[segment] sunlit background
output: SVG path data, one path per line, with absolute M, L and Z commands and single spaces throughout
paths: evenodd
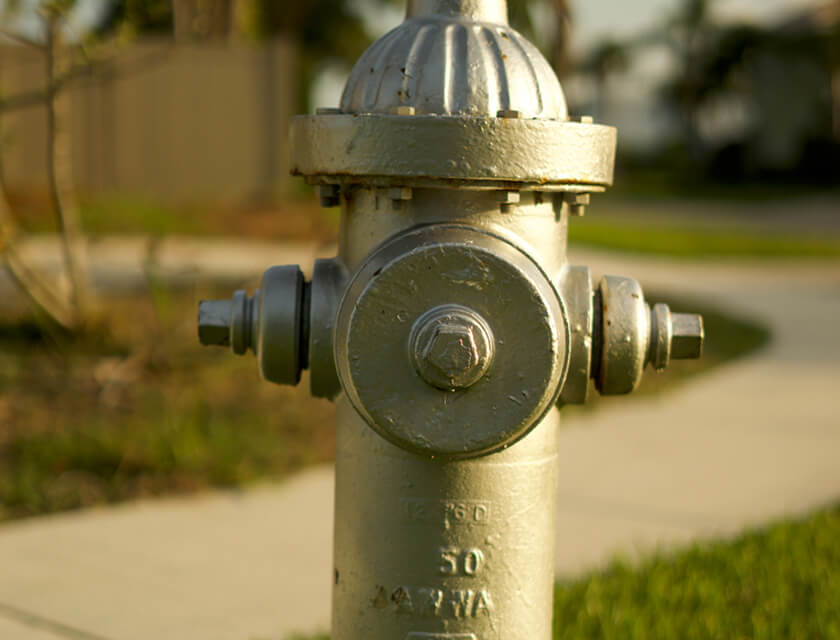
M 633 398 L 593 398 L 588 408 L 564 408 L 572 441 L 598 443 L 565 461 L 569 470 L 602 464 L 610 469 L 566 489 L 568 539 L 559 544 L 556 637 L 839 638 L 840 625 L 840 515 L 837 508 L 816 509 L 840 497 L 836 393 L 827 389 L 840 380 L 834 327 L 840 288 L 840 0 L 509 0 L 511 24 L 536 43 L 561 78 L 571 113 L 619 128 L 616 184 L 569 224 L 571 259 L 639 275 L 650 297 L 705 316 L 707 337 L 705 357 L 648 377 Z M 332 403 L 309 398 L 307 374 L 299 388 L 280 388 L 260 381 L 254 360 L 197 346 L 195 318 L 197 300 L 254 287 L 264 267 L 334 255 L 339 211 L 322 208 L 311 187 L 289 176 L 288 118 L 339 104 L 344 79 L 365 47 L 404 19 L 401 0 L 0 0 L 0 631 L 16 585 L 4 583 L 5 559 L 16 555 L 3 533 L 66 511 L 83 523 L 102 506 L 207 494 L 211 489 L 283 485 L 293 474 L 330 464 L 334 448 Z M 628 429 L 625 442 L 610 428 L 618 419 L 649 426 L 662 415 L 722 406 L 717 423 L 666 436 Z M 695 497 L 671 496 L 643 509 L 609 493 L 616 487 L 638 487 L 638 500 L 656 497 L 683 472 Z M 99 617 L 68 605 L 74 626 L 98 632 Z M 726 438 L 702 440 L 709 426 L 726 429 Z M 326 623 L 291 624 L 290 629 L 322 631 Z M 768 424 L 792 439 L 774 441 L 763 429 Z M 690 549 L 651 556 L 663 544 Z M 628 553 L 633 561 L 613 562 L 615 552 Z M 634 483 L 629 469 L 650 479 Z

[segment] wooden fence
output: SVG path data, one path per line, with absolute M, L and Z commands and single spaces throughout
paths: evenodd
M 128 47 L 108 69 L 77 80 L 64 94 L 66 116 L 62 124 L 70 128 L 74 180 L 82 194 L 111 193 L 135 194 L 173 203 L 214 201 L 233 203 L 269 197 L 288 188 L 287 124 L 295 106 L 296 60 L 293 47 L 281 40 L 259 46 L 245 43 L 209 46 L 175 45 L 161 41 L 144 41 Z M 45 155 L 45 115 L 42 107 L 7 113 L 2 118 L 2 141 L 4 178 L 10 189 L 43 189 L 46 184 Z M 44 85 L 44 62 L 38 52 L 22 46 L 0 46 L 0 91 L 8 96 Z

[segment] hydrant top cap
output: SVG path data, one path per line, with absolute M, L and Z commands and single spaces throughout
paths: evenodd
M 512 114 L 525 118 L 567 120 L 568 112 L 564 94 L 554 71 L 536 47 L 507 25 L 507 8 L 505 0 L 413 0 L 409 2 L 406 21 L 374 43 L 357 62 L 346 84 L 340 106 L 341 112 L 351 114 L 388 114 L 497 117 L 499 113 Z
M 429 16 L 444 16 L 468 18 L 479 21 L 501 24 L 508 24 L 507 0 L 408 0 L 406 16 L 410 18 Z

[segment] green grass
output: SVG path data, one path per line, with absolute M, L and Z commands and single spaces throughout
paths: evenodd
M 821 237 L 783 233 L 761 233 L 731 230 L 719 230 L 686 226 L 667 227 L 660 224 L 601 221 L 593 219 L 574 219 L 569 226 L 569 241 L 571 245 L 593 247 L 629 253 L 661 255 L 680 258 L 733 258 L 742 257 L 765 258 L 831 258 L 840 257 L 840 237 Z
M 146 235 L 225 236 L 251 237 L 263 241 L 282 239 L 308 242 L 330 240 L 334 241 L 338 228 L 337 209 L 322 209 L 310 191 L 284 200 L 260 205 L 198 204 L 172 205 L 153 198 L 124 193 L 104 194 L 79 198 L 80 225 L 85 233 L 93 236 L 109 235 L 142 234 Z M 57 230 L 55 218 L 45 194 L 16 194 L 12 199 L 13 209 L 22 228 L 30 233 L 53 233 Z
M 556 584 L 554 603 L 553 638 L 559 640 L 829 640 L 840 637 L 840 506 L 818 512 L 803 520 L 781 522 L 761 530 L 749 532 L 732 541 L 698 543 L 682 551 L 652 554 L 638 564 L 616 559 L 607 569 Z M 329 640 L 329 634 L 296 635 L 287 640 Z
M 147 233 L 154 235 L 178 234 L 187 235 L 197 235 L 203 233 L 206 227 L 194 210 L 179 210 L 153 200 L 121 195 L 113 195 L 83 200 L 80 206 L 81 224 L 87 232 L 95 234 Z
M 808 184 L 795 184 L 762 180 L 750 182 L 726 183 L 711 181 L 698 176 L 691 178 L 687 175 L 680 176 L 671 170 L 635 167 L 631 168 L 625 165 L 618 167 L 614 184 L 606 191 L 605 198 L 625 201 L 631 199 L 676 199 L 713 202 L 723 200 L 750 203 L 770 202 L 799 197 L 809 197 L 814 195 L 834 197 L 840 196 L 838 185 L 833 186 Z M 671 164 L 680 163 L 680 159 L 675 159 Z M 619 165 L 624 164 L 619 160 Z
M 608 192 L 602 201 L 607 207 L 584 218 L 574 218 L 569 225 L 570 244 L 641 254 L 662 255 L 684 258 L 833 258 L 840 257 L 840 235 L 833 233 L 819 235 L 802 232 L 765 231 L 760 228 L 736 228 L 722 227 L 712 219 L 697 219 L 697 197 L 665 200 L 673 213 L 667 221 L 638 215 L 633 209 L 626 215 L 610 211 L 610 202 L 620 212 L 635 201 L 632 195 L 614 196 Z M 91 235 L 127 234 L 229 236 L 252 237 L 262 240 L 292 239 L 305 241 L 334 242 L 337 235 L 338 209 L 321 209 L 310 190 L 293 198 L 260 207 L 198 206 L 170 206 L 152 199 L 123 194 L 101 195 L 80 200 L 81 223 L 84 230 Z M 46 201 L 34 197 L 27 200 L 21 199 L 16 208 L 25 229 L 35 232 L 55 231 L 55 222 Z M 723 200 L 708 202 L 707 206 L 738 204 L 738 193 L 755 209 L 755 200 L 778 192 L 769 188 L 758 192 L 734 190 Z
M 734 541 L 699 544 L 678 553 L 661 553 L 648 558 L 639 567 L 618 560 L 608 569 L 556 586 L 554 614 L 554 639 L 559 640 L 588 639 L 685 639 L 824 640 L 840 637 L 840 508 L 834 507 L 797 522 L 783 522 L 763 530 L 746 534 Z
M 333 453 L 332 404 L 309 397 L 305 379 L 299 388 L 283 388 L 260 381 L 254 358 L 235 358 L 228 350 L 201 348 L 196 341 L 192 295 L 175 296 L 159 290 L 155 296 L 119 301 L 107 329 L 73 340 L 45 333 L 32 323 L 0 328 L 0 521 L 146 496 L 193 491 L 209 487 L 235 487 L 288 473 L 308 465 L 331 460 Z

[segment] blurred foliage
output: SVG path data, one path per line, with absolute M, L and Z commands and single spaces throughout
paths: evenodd
M 652 46 L 665 46 L 676 64 L 674 70 L 659 87 L 660 100 L 678 125 L 677 143 L 685 152 L 678 165 L 662 154 L 659 165 L 670 168 L 672 174 L 689 180 L 695 177 L 733 183 L 768 180 L 829 185 L 837 183 L 836 165 L 840 164 L 840 100 L 835 79 L 840 67 L 840 8 L 829 3 L 822 8 L 806 9 L 770 25 L 733 22 L 721 23 L 713 17 L 711 0 L 683 0 L 675 13 L 666 17 L 658 28 L 622 42 L 609 41 L 594 49 L 578 69 L 593 76 L 601 87 L 606 76 L 626 69 L 636 55 Z M 745 120 L 728 133 L 720 134 L 721 118 Z
M 362 19 L 349 0 L 314 0 L 303 2 L 276 2 L 272 0 L 240 0 L 237 5 L 237 25 L 245 36 L 258 40 L 284 37 L 297 44 L 299 60 L 298 67 L 298 106 L 303 111 L 309 111 L 309 89 L 322 66 L 337 59 L 350 66 L 359 57 L 371 42 Z M 375 0 L 380 3 L 389 0 Z
M 151 34 L 168 35 L 172 33 L 173 25 L 173 15 L 172 0 L 116 0 L 108 4 L 108 13 L 99 29 L 103 32 L 118 30 L 130 36 L 135 36 L 141 34 Z
M 339 208 L 324 209 L 309 191 L 299 197 L 263 204 L 243 205 L 182 204 L 175 206 L 154 198 L 122 193 L 108 193 L 79 197 L 80 219 L 87 235 L 94 236 L 112 234 L 137 234 L 157 236 L 172 235 L 250 237 L 262 241 L 279 239 L 324 244 L 335 242 L 338 231 Z M 47 233 L 54 230 L 48 203 L 41 194 L 17 191 L 10 195 L 23 229 L 31 233 Z
M 840 507 L 834 507 L 797 522 L 784 522 L 760 531 L 744 534 L 734 541 L 695 545 L 688 550 L 676 553 L 660 553 L 646 560 L 638 567 L 619 560 L 609 568 L 580 579 L 558 584 L 555 594 L 554 640 L 610 638 L 657 640 L 679 638 L 690 640 L 751 638 L 755 640 L 820 640 L 840 637 L 840 513 Z
M 349 0 L 312 0 L 307 2 L 281 3 L 271 0 L 240 0 L 237 4 L 237 21 L 239 30 L 248 37 L 259 40 L 280 36 L 290 39 L 298 44 L 300 59 L 299 101 L 301 108 L 308 110 L 308 90 L 315 76 L 325 63 L 337 61 L 351 67 L 375 38 L 383 34 L 371 34 L 366 30 L 363 17 L 356 3 Z M 512 24 L 533 39 L 535 31 L 530 7 L 537 4 L 545 4 L 546 0 L 509 0 L 509 11 Z M 568 21 L 568 8 L 565 0 L 550 0 L 557 23 L 555 33 L 565 34 Z M 550 56 L 558 60 L 564 59 L 566 39 L 555 37 L 548 43 L 544 43 Z M 393 5 L 403 8 L 404 0 L 369 0 L 372 7 Z
M 25 320 L 0 326 L 0 520 L 64 510 L 146 496 L 191 491 L 208 487 L 234 487 L 268 477 L 280 477 L 293 470 L 333 458 L 333 405 L 310 397 L 306 380 L 298 388 L 283 388 L 261 382 L 253 359 L 231 358 L 228 350 L 202 348 L 195 339 L 194 308 L 200 294 L 168 289 L 157 281 L 150 266 L 147 293 L 111 301 L 99 327 L 91 325 L 88 333 L 72 337 L 60 332 L 45 333 L 43 325 Z

